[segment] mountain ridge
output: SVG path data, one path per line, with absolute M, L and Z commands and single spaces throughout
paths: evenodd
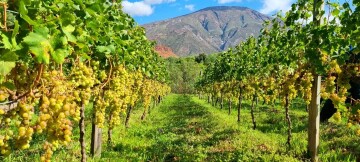
M 264 21 L 272 19 L 269 17 L 259 12 L 246 7 L 236 6 L 214 6 L 198 10 L 192 13 L 173 18 L 143 25 L 146 30 L 146 34 L 149 39 L 154 40 L 160 45 L 168 46 L 179 56 L 187 56 L 193 54 L 198 54 L 202 53 L 209 54 L 223 51 L 238 44 L 251 35 L 256 37 L 260 34 L 260 30 Z

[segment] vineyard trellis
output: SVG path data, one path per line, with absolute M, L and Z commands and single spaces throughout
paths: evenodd
M 31 147 L 32 138 L 35 134 L 47 137 L 43 144 L 44 151 L 40 161 L 50 161 L 53 151 L 63 146 L 68 145 L 72 140 L 74 125 L 78 122 L 80 133 L 81 161 L 86 161 L 85 128 L 85 117 L 93 121 L 92 155 L 99 155 L 101 150 L 101 128 L 108 126 L 108 140 L 111 144 L 111 130 L 120 124 L 120 117 L 128 107 L 133 107 L 137 104 L 142 103 L 144 110 L 144 119 L 152 98 L 166 95 L 170 90 L 165 82 L 166 72 L 164 62 L 154 50 L 154 43 L 146 39 L 144 28 L 136 25 L 135 21 L 128 15 L 122 12 L 121 2 L 101 0 L 97 1 L 59 0 L 44 1 L 36 0 L 32 1 L 20 0 L 18 1 L 1 1 L 2 10 L 1 20 L 0 75 L 0 142 L 1 156 L 6 156 L 18 150 L 23 150 Z M 93 103 L 92 116 L 85 116 L 85 111 L 89 103 Z
M 350 105 L 345 103 L 350 86 L 349 81 L 355 77 L 359 77 L 359 62 L 349 62 L 350 55 L 358 55 L 358 48 L 354 51 L 351 47 L 359 47 L 359 33 L 360 29 L 359 25 L 360 2 L 356 0 L 341 4 L 332 1 L 314 0 L 310 1 L 300 0 L 291 6 L 291 10 L 284 15 L 280 13 L 272 20 L 264 24 L 261 35 L 257 38 L 251 37 L 237 46 L 219 54 L 217 60 L 206 68 L 204 74 L 197 84 L 198 91 L 209 96 L 213 101 L 224 96 L 235 96 L 231 100 L 238 99 L 238 122 L 240 122 L 242 103 L 244 98 L 252 100 L 251 109 L 251 114 L 254 130 L 256 126 L 256 120 L 253 111 L 256 104 L 254 104 L 259 98 L 269 105 L 274 105 L 278 98 L 285 110 L 286 121 L 288 125 L 288 133 L 287 144 L 291 147 L 291 119 L 289 113 L 289 106 L 296 97 L 302 97 L 306 103 L 309 114 L 308 145 L 308 150 L 312 161 L 317 161 L 317 154 L 319 142 L 320 108 L 320 96 L 325 99 L 331 99 L 338 111 L 334 116 L 335 121 L 341 122 L 341 116 L 348 118 L 348 122 L 359 126 L 360 111 L 358 106 L 360 100 L 352 98 L 354 102 Z M 360 127 L 356 130 L 360 133 Z

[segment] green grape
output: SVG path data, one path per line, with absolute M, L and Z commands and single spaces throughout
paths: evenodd
M 337 120 L 337 122 L 341 121 L 341 116 L 340 112 L 336 112 L 333 117 L 336 122 Z

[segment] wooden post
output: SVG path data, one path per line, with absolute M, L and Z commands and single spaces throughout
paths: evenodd
M 221 97 L 220 101 L 221 99 L 220 104 L 221 109 L 223 109 L 223 101 L 224 103 L 223 98 L 223 94 L 221 92 Z
M 113 126 L 111 126 L 110 123 L 108 128 L 107 135 L 107 147 L 110 148 L 112 147 L 112 132 Z M 113 115 L 112 113 L 109 117 L 109 121 L 112 121 L 113 117 Z
M 146 118 L 146 114 L 148 107 L 144 107 L 144 109 L 143 113 L 141 117 L 141 120 L 144 120 Z
M 92 125 L 91 146 L 90 152 L 93 158 L 94 157 L 101 157 L 102 143 L 102 129 L 98 127 L 94 122 Z
M 317 162 L 318 160 L 318 149 L 319 145 L 320 127 L 320 96 L 321 80 L 321 76 L 320 76 L 314 72 L 313 75 L 314 76 L 314 80 L 312 86 L 312 95 L 309 112 L 309 118 L 308 139 L 308 152 L 311 158 L 311 162 Z M 314 25 L 319 26 L 321 25 L 321 17 L 317 17 L 323 7 L 323 0 L 314 0 L 313 7 L 313 17 Z M 313 38 L 313 42 L 314 41 L 318 42 L 318 38 Z M 319 8 L 317 7 L 319 3 L 321 3 L 321 7 Z
M 285 113 L 286 119 L 288 126 L 288 135 L 287 142 L 286 142 L 289 148 L 291 147 L 291 139 L 292 137 L 291 132 L 292 128 L 291 119 L 289 113 L 289 109 L 290 105 L 289 100 L 289 96 L 290 95 L 286 94 L 285 99 L 286 103 L 285 101 Z
M 91 142 L 90 153 L 92 157 L 101 157 L 102 143 L 102 129 L 97 126 L 95 122 L 96 116 L 95 110 L 92 111 L 94 111 L 92 117 L 93 122 L 92 123 L 91 138 Z M 94 101 L 94 107 L 98 106 L 96 101 L 95 103 Z
M 127 115 L 125 121 L 125 127 L 128 128 L 129 128 L 129 122 L 131 114 L 131 111 L 133 107 L 132 105 L 129 105 L 127 109 Z
M 256 122 L 254 114 L 254 110 L 256 99 L 256 95 L 253 95 L 253 98 L 251 108 L 251 114 L 253 126 L 254 131 L 256 128 Z
M 231 115 L 232 101 L 233 100 L 229 99 L 229 104 L 228 115 Z
M 315 76 L 313 83 L 312 92 L 312 97 L 310 105 L 309 116 L 308 140 L 308 149 L 311 159 L 312 162 L 317 162 L 318 160 L 318 155 L 317 157 L 318 151 L 319 142 L 320 130 L 320 94 L 321 80 L 321 76 Z
M 219 99 L 220 98 L 216 97 L 215 106 L 219 105 L 218 104 Z
M 80 118 L 79 122 L 80 136 L 79 140 L 81 148 L 81 162 L 86 162 L 86 151 L 85 134 L 85 105 L 83 102 L 82 105 L 80 109 Z
M 157 101 L 155 96 L 153 97 L 154 103 L 154 107 L 158 106 L 157 105 L 157 102 L 155 101 Z
M 238 107 L 237 122 L 239 123 L 240 121 L 240 117 L 241 113 L 240 113 L 242 105 L 242 90 L 240 87 L 240 89 L 239 100 L 238 98 L 239 102 Z
M 147 113 L 150 114 L 152 108 L 155 108 L 151 106 L 151 97 L 150 99 L 150 105 L 149 105 Z
M 211 102 L 212 106 L 216 106 L 215 103 L 214 99 L 215 100 L 214 95 L 213 94 L 211 97 Z

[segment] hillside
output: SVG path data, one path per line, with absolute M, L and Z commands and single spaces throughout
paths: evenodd
M 208 54 L 221 51 L 228 49 L 228 47 L 237 45 L 240 42 L 244 40 L 251 35 L 258 36 L 263 22 L 270 19 L 269 17 L 249 8 L 243 7 L 229 7 L 221 6 L 219 7 L 211 7 L 200 10 L 190 14 L 174 18 L 167 20 L 143 25 L 146 29 L 147 36 L 149 39 L 157 41 L 158 44 L 164 45 L 169 47 L 179 56 L 186 56 L 192 54 L 204 53 Z
M 155 48 L 155 50 L 160 56 L 164 58 L 173 57 L 178 57 L 172 50 L 171 48 L 163 45 L 157 45 Z

